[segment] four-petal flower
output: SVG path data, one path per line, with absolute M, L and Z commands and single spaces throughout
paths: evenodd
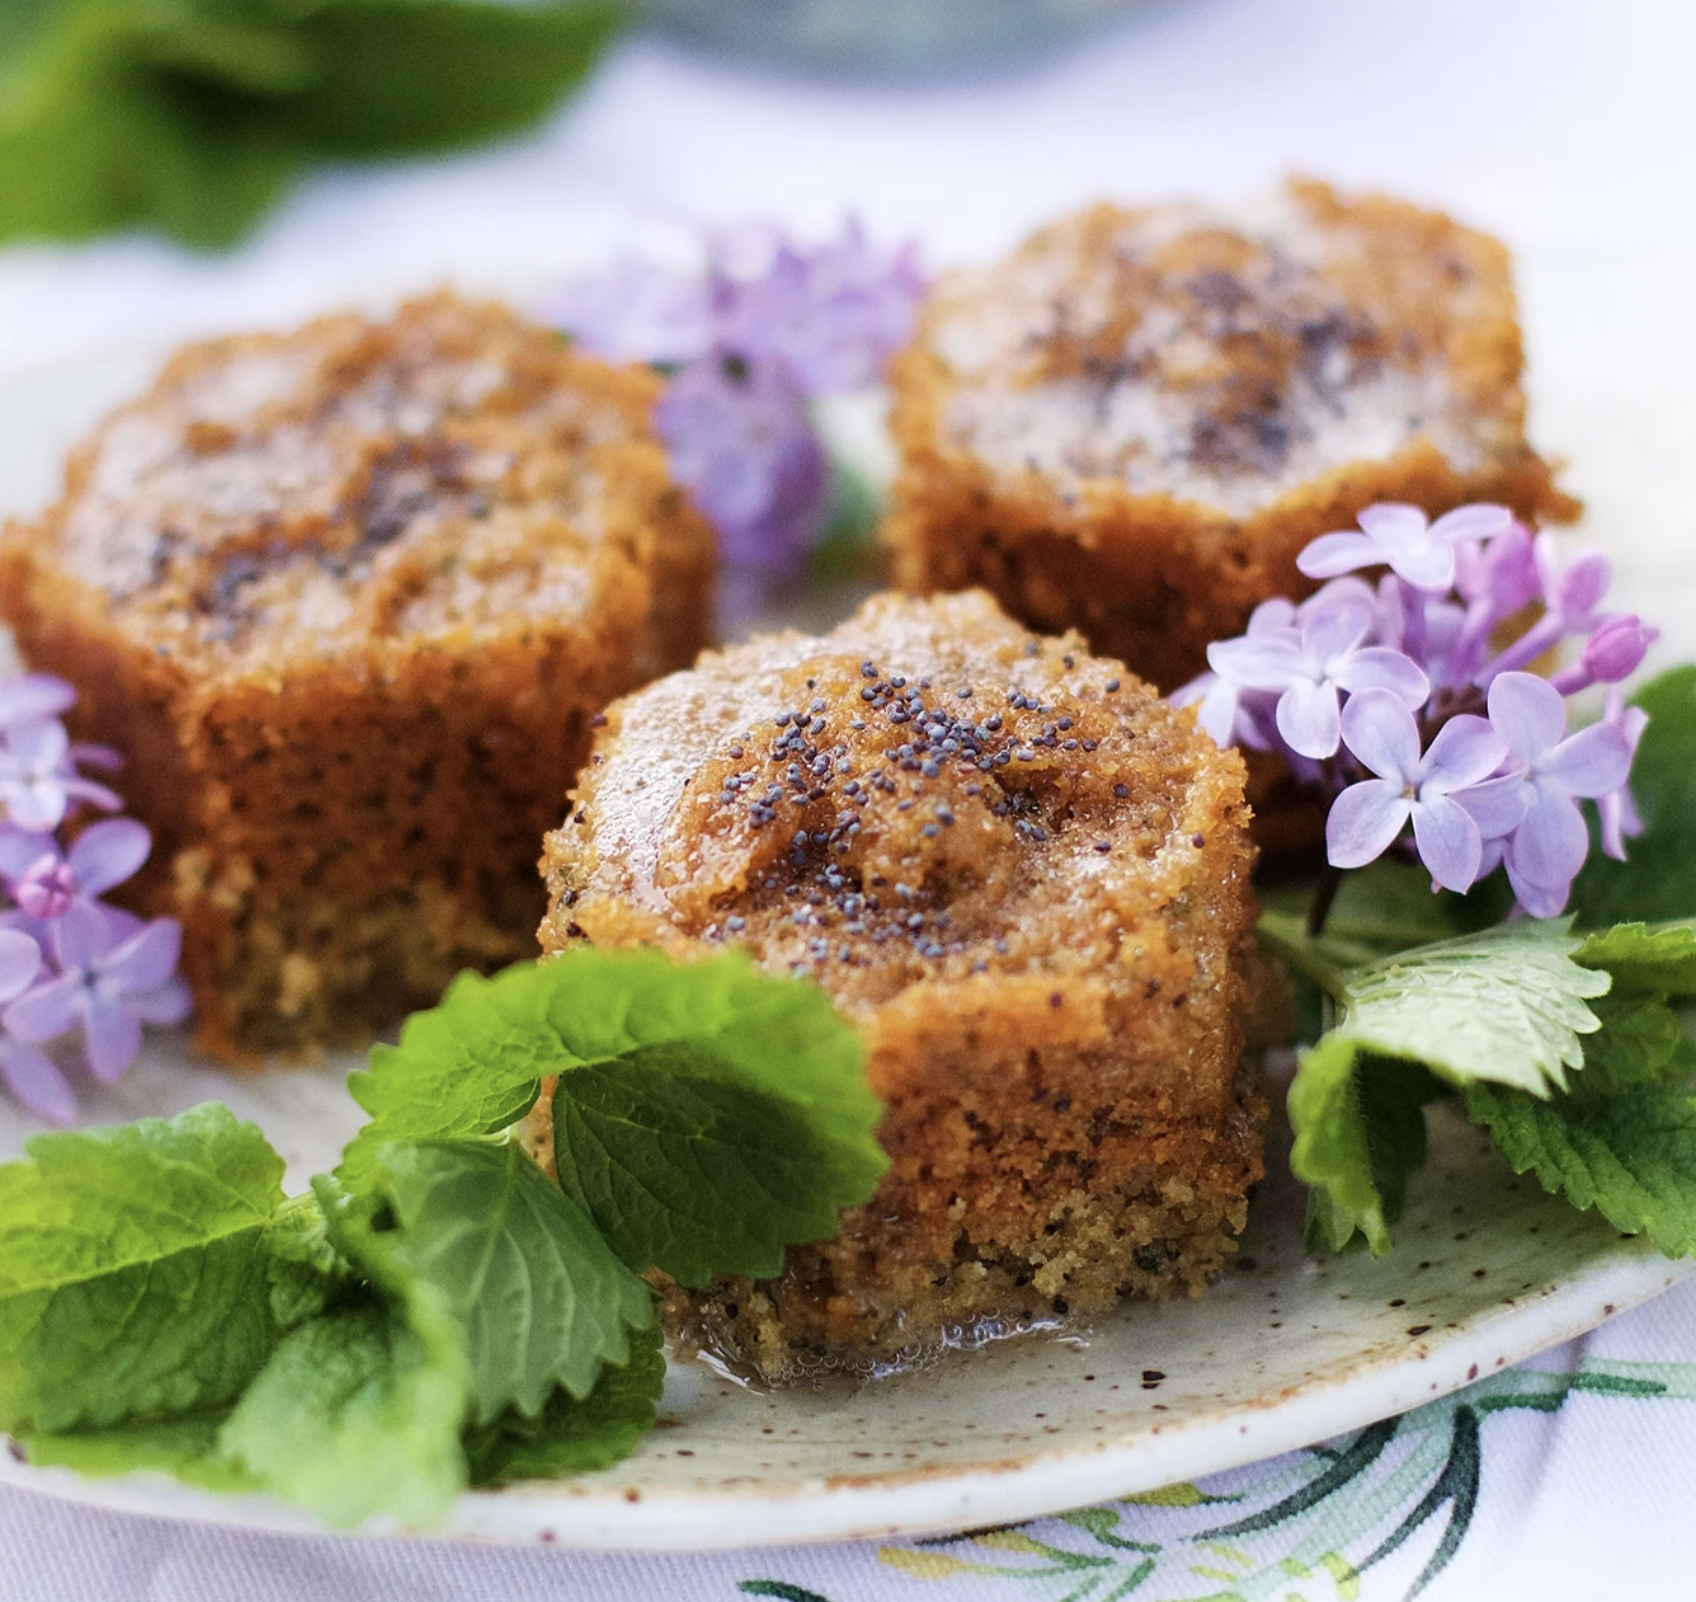
M 35 1043 L 51 1040 L 80 1025 L 84 1033 L 88 1065 L 97 1078 L 110 1081 L 119 1077 L 140 1051 L 141 1024 L 173 1024 L 186 1017 L 192 1003 L 186 985 L 175 975 L 182 930 L 173 920 L 161 919 L 133 928 L 132 921 L 119 915 L 102 919 L 63 918 L 52 927 L 59 975 L 33 987 L 4 1009 L 5 1029 L 20 1042 Z
M 1448 589 L 1455 579 L 1456 562 L 1455 541 L 1491 538 L 1512 526 L 1512 515 L 1508 508 L 1482 503 L 1460 507 L 1431 522 L 1420 508 L 1388 501 L 1367 507 L 1358 516 L 1359 531 L 1339 531 L 1320 536 L 1305 547 L 1296 561 L 1301 572 L 1312 578 L 1327 578 L 1385 564 L 1401 579 L 1421 590 L 1440 591 Z
M 1506 743 L 1485 718 L 1460 714 L 1447 722 L 1422 754 L 1417 725 L 1411 710 L 1392 693 L 1369 689 L 1351 697 L 1342 714 L 1342 736 L 1352 754 L 1376 777 L 1349 785 L 1336 799 L 1327 818 L 1327 855 L 1333 866 L 1344 868 L 1362 867 L 1390 848 L 1411 818 L 1417 852 L 1435 881 L 1445 888 L 1464 892 L 1476 880 L 1482 858 L 1482 833 L 1464 802 L 1467 789 L 1485 779 L 1507 755 Z
M 1534 916 L 1553 917 L 1564 909 L 1570 888 L 1589 851 L 1589 833 L 1577 800 L 1599 799 L 1619 791 L 1626 781 L 1632 760 L 1632 741 L 1621 725 L 1605 720 L 1569 735 L 1565 703 L 1558 690 L 1542 678 L 1523 672 L 1506 672 L 1495 677 L 1488 696 L 1489 721 L 1504 741 L 1514 765 L 1505 778 L 1519 786 L 1524 814 L 1506 838 L 1503 857 L 1510 881 L 1523 907 Z
M 0 801 L 10 822 L 24 830 L 52 830 L 62 823 L 73 800 L 82 800 L 107 810 L 116 810 L 123 802 L 112 790 L 80 775 L 76 770 L 74 753 L 64 726 L 56 721 L 40 719 L 17 723 L 6 729 L 4 743 L 0 745 Z
M 1363 596 L 1341 591 L 1303 609 L 1296 624 L 1209 645 L 1208 661 L 1219 679 L 1240 689 L 1280 692 L 1275 714 L 1277 730 L 1292 750 L 1317 760 L 1334 755 L 1340 740 L 1340 691 L 1352 694 L 1371 689 L 1386 690 L 1411 709 L 1423 703 L 1431 690 L 1424 671 L 1399 651 L 1366 643 L 1376 620 L 1376 608 Z

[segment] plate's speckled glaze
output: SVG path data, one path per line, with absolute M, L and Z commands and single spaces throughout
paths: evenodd
M 672 1369 L 658 1428 L 632 1459 L 605 1474 L 463 1497 L 440 1534 L 461 1539 L 603 1547 L 695 1549 L 951 1529 L 1007 1521 L 1157 1487 L 1322 1439 L 1417 1404 L 1583 1331 L 1694 1271 L 1696 1263 L 1670 1263 L 1508 1174 L 1474 1130 L 1436 1115 L 1432 1150 L 1389 1258 L 1305 1259 L 1301 1249 L 1302 1197 L 1290 1180 L 1270 1179 L 1256 1195 L 1242 1256 L 1201 1302 L 1129 1305 L 1088 1333 L 1017 1338 L 890 1380 L 768 1395 L 743 1390 L 696 1364 Z M 1575 457 L 1571 481 L 1617 561 L 1620 604 L 1640 606 L 1668 630 L 1660 661 L 1696 655 L 1696 574 L 1688 532 L 1696 518 L 1696 466 L 1684 434 L 1696 407 L 1696 373 L 1670 359 L 1648 320 L 1682 280 L 1688 264 L 1595 259 L 1545 266 L 1526 286 L 1540 440 Z M 189 1059 L 180 1040 L 164 1040 L 121 1084 L 89 1093 L 89 1121 L 113 1122 L 217 1097 L 261 1123 L 291 1163 L 291 1184 L 331 1162 L 358 1115 L 340 1085 L 349 1062 L 229 1077 Z M 52 491 L 63 449 L 107 405 L 144 381 L 158 353 L 140 351 L 39 372 L 0 388 L 0 513 L 36 504 Z M 0 1479 L 111 1508 L 280 1529 L 311 1529 L 306 1516 L 269 1502 L 211 1497 L 156 1478 L 97 1483 L 20 1464 L 0 1451 Z M 0 1160 L 15 1155 L 34 1125 L 0 1100 Z

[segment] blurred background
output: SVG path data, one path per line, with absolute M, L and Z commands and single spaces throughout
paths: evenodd
M 669 249 L 698 224 L 764 217 L 816 238 L 856 211 L 879 241 L 916 238 L 930 267 L 998 252 L 1037 222 L 1094 197 L 1243 196 L 1292 168 L 1436 204 L 1504 236 L 1526 261 L 1633 260 L 1655 281 L 1681 282 L 1696 259 L 1696 9 L 1675 0 L 1419 0 L 647 0 L 646 6 L 403 0 L 4 0 L 0 29 L 0 372 L 93 348 L 298 317 L 332 303 L 446 280 L 492 287 L 537 285 L 632 251 Z M 1661 359 L 1696 357 L 1687 324 L 1669 307 Z

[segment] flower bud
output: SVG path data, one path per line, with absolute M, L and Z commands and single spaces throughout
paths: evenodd
M 1659 631 L 1643 624 L 1636 615 L 1619 615 L 1603 621 L 1586 642 L 1582 655 L 1582 665 L 1591 682 L 1618 683 L 1636 670 Z

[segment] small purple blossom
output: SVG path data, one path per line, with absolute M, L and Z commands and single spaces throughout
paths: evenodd
M 56 830 L 75 801 L 84 801 L 107 810 L 117 810 L 123 803 L 112 789 L 79 775 L 68 735 L 60 722 L 36 719 L 7 727 L 0 749 L 0 801 L 10 822 L 23 829 Z
M 77 837 L 64 855 L 53 835 L 15 831 L 0 832 L 0 871 L 19 909 L 32 919 L 53 920 L 130 878 L 146 860 L 152 843 L 148 829 L 132 819 L 108 819 L 89 825 Z
M 170 919 L 153 920 L 131 934 L 121 921 L 65 918 L 54 925 L 54 952 L 58 973 L 12 1002 L 0 1017 L 8 1034 L 28 1045 L 50 1040 L 79 1027 L 83 1031 L 88 1066 L 97 1078 L 108 1081 L 118 1079 L 140 1051 L 142 1024 L 175 1024 L 187 1017 L 192 1002 L 187 988 L 175 973 L 181 942 L 181 927 Z
M 1326 845 L 1333 869 L 1355 868 L 1409 842 L 1439 887 L 1461 890 L 1503 865 L 1524 911 L 1550 917 L 1562 910 L 1591 843 L 1582 803 L 1596 803 L 1603 850 L 1621 857 L 1626 839 L 1641 829 L 1627 780 L 1646 717 L 1624 704 L 1617 686 L 1639 668 L 1659 633 L 1636 616 L 1604 611 L 1610 565 L 1594 552 L 1564 560 L 1551 536 L 1535 536 L 1500 506 L 1463 506 L 1431 522 L 1418 508 L 1384 504 L 1362 512 L 1359 531 L 1321 535 L 1297 559 L 1302 572 L 1329 580 L 1298 607 L 1283 598 L 1262 603 L 1242 637 L 1209 646 L 1209 671 L 1173 696 L 1179 704 L 1199 703 L 1198 721 L 1214 738 L 1280 754 L 1297 783 L 1331 793 Z M 1566 699 L 1598 684 L 1610 690 L 1602 721 L 1571 732 Z M 1549 654 L 1567 658 L 1547 679 L 1525 670 Z
M 1644 827 L 1627 780 L 1597 800 L 1604 853 L 1622 862 L 1626 855 L 1624 841 L 1642 833 Z M 1633 760 L 1641 737 L 1649 721 L 1648 714 L 1640 708 L 1625 705 L 1619 686 L 1610 686 L 1605 706 L 1603 722 L 1618 729 Z
M 873 248 L 859 222 L 850 219 L 837 239 L 808 250 L 767 229 L 744 229 L 709 237 L 704 270 L 690 275 L 626 262 L 609 279 L 581 281 L 554 298 L 546 312 L 588 350 L 621 359 L 642 359 L 676 370 L 656 419 L 675 471 L 720 534 L 731 589 L 751 591 L 793 579 L 825 527 L 830 474 L 810 406 L 821 396 L 868 387 L 880 378 L 887 359 L 909 338 L 923 279 L 911 247 L 890 255 Z
M 1485 539 L 1509 529 L 1513 515 L 1504 507 L 1482 504 L 1460 507 L 1431 522 L 1419 508 L 1399 503 L 1380 503 L 1364 509 L 1358 516 L 1360 532 L 1339 532 L 1323 535 L 1311 542 L 1298 557 L 1298 567 L 1307 577 L 1328 578 L 1378 565 L 1388 565 L 1397 576 L 1418 589 L 1441 591 L 1453 584 L 1456 566 L 1455 541 Z
M 1635 614 L 1616 614 L 1602 620 L 1586 642 L 1578 662 L 1556 674 L 1551 682 L 1562 695 L 1569 696 L 1596 684 L 1616 685 L 1631 676 L 1643 662 L 1649 648 L 1659 636 L 1659 630 L 1644 624 Z
M 68 1125 L 75 1117 L 75 1097 L 55 1062 L 36 1047 L 9 1036 L 0 1036 L 0 1079 L 21 1102 L 56 1124 Z M 27 934 L 0 928 L 0 1006 L 26 992 L 42 967 L 40 947 Z
M 1207 659 L 1219 678 L 1241 689 L 1280 692 L 1275 709 L 1275 724 L 1284 741 L 1298 754 L 1316 759 L 1334 755 L 1340 739 L 1339 692 L 1357 692 L 1372 688 L 1388 691 L 1412 708 L 1423 703 L 1431 690 L 1425 674 L 1402 652 L 1366 643 L 1375 624 L 1375 609 L 1366 598 L 1344 592 L 1326 598 L 1326 604 L 1305 607 L 1295 625 L 1210 645 Z
M 821 515 L 828 468 L 821 444 L 807 417 L 804 398 L 780 363 L 727 356 L 686 366 L 662 397 L 655 414 L 656 427 L 667 446 L 675 474 L 718 530 L 727 564 L 792 578 L 803 562 Z
M 865 389 L 879 380 L 885 360 L 908 341 L 924 280 L 911 245 L 889 257 L 872 248 L 858 219 L 849 219 L 840 238 L 808 253 L 779 240 L 764 271 L 745 283 L 731 281 L 724 296 L 720 343 L 752 357 L 763 356 L 788 365 L 806 394 L 814 396 Z
M 606 276 L 574 279 L 541 308 L 547 320 L 571 333 L 576 343 L 589 352 L 613 361 L 644 361 L 674 367 L 702 357 L 712 348 L 715 332 L 710 286 L 698 273 L 687 274 L 641 259 L 628 259 Z
M 1486 687 L 1498 674 L 1523 669 L 1570 637 L 1588 636 L 1612 619 L 1597 610 L 1611 579 L 1610 563 L 1597 552 L 1580 553 L 1569 565 L 1563 565 L 1551 536 L 1543 535 L 1534 542 L 1534 554 L 1539 577 L 1539 599 L 1544 610 L 1542 616 L 1477 673 L 1477 681 Z
M 135 819 L 113 818 L 88 822 L 78 814 L 86 806 L 115 811 L 123 803 L 112 790 L 81 775 L 79 764 L 114 770 L 122 759 L 103 746 L 73 744 L 57 716 L 75 701 L 70 686 L 42 674 L 0 683 L 0 838 L 0 1006 L 0 1082 L 23 1105 L 54 1124 L 74 1122 L 77 1101 L 64 1069 L 72 1061 L 69 1036 L 82 1032 L 81 1062 L 100 1079 L 116 1079 L 137 1055 L 142 1024 L 179 1022 L 190 1007 L 187 989 L 175 975 L 181 928 L 169 918 L 147 923 L 98 899 L 133 875 L 150 854 L 150 832 Z
M 1490 686 L 1488 702 L 1491 723 L 1504 740 L 1514 763 L 1504 778 L 1518 787 L 1524 804 L 1519 819 L 1504 842 L 1503 861 L 1519 902 L 1534 916 L 1553 917 L 1564 908 L 1572 884 L 1589 851 L 1589 834 L 1578 799 L 1598 799 L 1618 791 L 1626 782 L 1633 754 L 1632 744 L 1620 726 L 1602 721 L 1569 735 L 1564 698 L 1548 681 L 1524 672 L 1498 674 Z
M 1463 714 L 1446 722 L 1423 754 L 1414 713 L 1395 695 L 1376 688 L 1352 696 L 1342 714 L 1342 734 L 1351 752 L 1374 777 L 1347 786 L 1336 799 L 1327 818 L 1327 852 L 1334 867 L 1361 867 L 1385 853 L 1411 820 L 1417 852 L 1435 881 L 1444 888 L 1465 892 L 1477 877 L 1483 852 L 1480 827 L 1464 803 L 1466 790 L 1484 780 L 1506 755 L 1506 744 L 1485 718 Z
M 75 703 L 75 691 L 68 683 L 54 676 L 38 674 L 17 675 L 0 684 L 0 730 L 6 730 L 17 724 L 34 723 L 56 718 Z

